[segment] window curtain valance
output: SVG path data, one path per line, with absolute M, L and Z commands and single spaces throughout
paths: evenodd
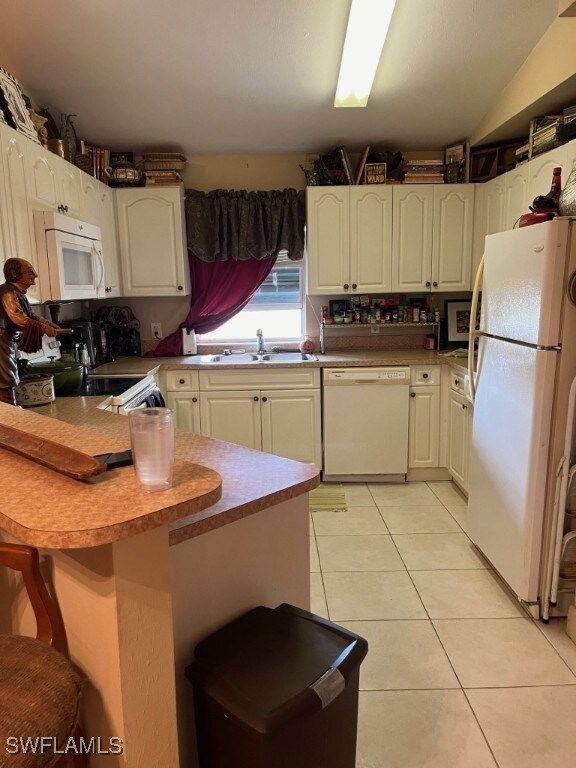
M 305 229 L 305 193 L 294 189 L 285 189 L 281 191 L 259 191 L 253 192 L 229 190 L 217 190 L 206 193 L 195 190 L 185 190 L 188 248 L 204 262 L 276 258 L 280 254 L 286 253 L 290 260 L 302 260 L 304 253 Z

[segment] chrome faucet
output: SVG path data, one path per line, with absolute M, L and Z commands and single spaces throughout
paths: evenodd
M 266 351 L 264 345 L 263 333 L 262 329 L 257 329 L 256 333 L 257 339 L 257 354 L 264 354 Z

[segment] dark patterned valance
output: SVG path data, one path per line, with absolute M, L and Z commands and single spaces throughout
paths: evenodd
M 290 260 L 302 260 L 304 253 L 305 214 L 305 193 L 294 189 L 254 192 L 217 190 L 206 193 L 195 190 L 185 190 L 188 247 L 197 257 L 206 262 L 219 261 L 275 258 L 284 251 Z

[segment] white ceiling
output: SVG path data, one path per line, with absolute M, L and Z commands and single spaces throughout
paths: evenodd
M 214 153 L 317 152 L 342 144 L 353 150 L 367 144 L 403 150 L 441 147 L 470 135 L 558 13 L 558 0 L 398 0 L 367 109 L 334 109 L 333 102 L 350 0 L 54 0 L 38 2 L 3 0 L 0 30 L 0 65 L 13 74 L 40 106 L 47 106 L 58 120 L 60 112 L 78 114 L 75 123 L 79 137 L 118 150 L 176 150 L 191 154 Z

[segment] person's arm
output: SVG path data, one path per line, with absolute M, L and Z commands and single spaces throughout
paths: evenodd
M 14 291 L 8 291 L 3 295 L 2 300 L 3 307 L 10 320 L 19 328 L 23 330 L 31 324 L 39 327 L 41 331 L 47 335 L 52 337 L 65 330 L 45 319 L 35 315 L 29 309 L 29 315 L 25 310 L 16 292 Z

